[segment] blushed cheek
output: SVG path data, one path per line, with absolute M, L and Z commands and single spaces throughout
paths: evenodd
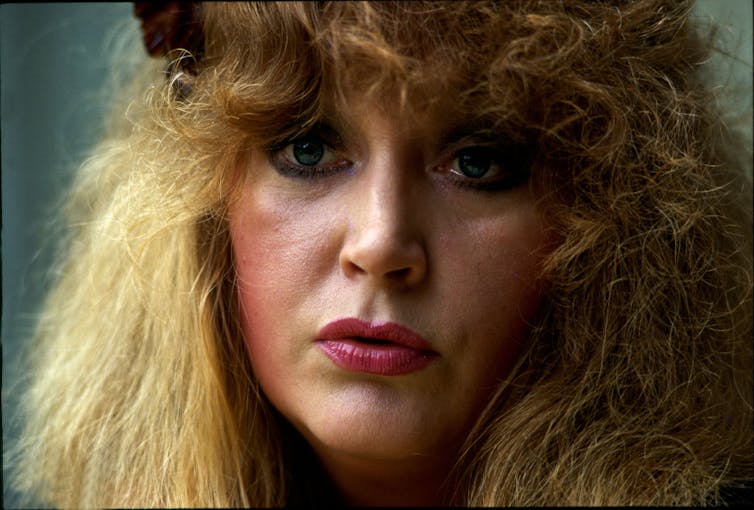
M 240 308 L 240 318 L 247 354 L 254 374 L 268 396 L 276 400 L 285 394 L 285 388 L 280 386 L 284 380 L 281 367 L 285 366 L 285 351 L 275 339 L 279 337 L 279 333 L 276 329 L 281 321 L 272 320 L 285 311 L 276 307 L 281 303 L 275 300 L 277 293 L 272 286 L 275 278 L 271 276 L 264 250 L 260 252 L 253 236 L 243 233 L 234 238 L 234 253 L 238 278 L 238 289 L 237 296 Z
M 289 343 L 281 342 L 291 330 L 285 328 L 295 322 L 304 302 L 321 282 L 324 255 L 322 251 L 328 244 L 323 242 L 327 228 L 321 224 L 322 218 L 311 214 L 309 204 L 286 200 L 286 194 L 269 185 L 256 183 L 247 186 L 239 200 L 231 206 L 229 213 L 229 226 L 235 265 L 242 326 L 248 351 L 255 372 L 260 379 L 282 362 L 292 360 Z
M 275 252 L 273 211 L 267 211 L 257 203 L 256 198 L 247 188 L 239 201 L 231 205 L 229 223 L 237 285 L 237 298 L 239 302 L 241 324 L 249 353 L 253 366 L 254 360 L 265 356 L 265 342 L 256 340 L 271 335 L 265 318 L 272 310 L 265 311 L 271 304 L 269 298 L 274 280 L 272 268 L 268 266 L 270 254 Z

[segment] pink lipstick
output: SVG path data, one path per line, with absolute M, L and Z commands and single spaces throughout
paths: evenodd
M 318 334 L 316 343 L 328 358 L 336 365 L 346 370 L 388 376 L 407 374 L 422 369 L 440 355 L 433 350 L 428 342 L 415 332 L 401 325 L 389 322 L 371 323 L 353 318 L 335 320 L 323 327 Z

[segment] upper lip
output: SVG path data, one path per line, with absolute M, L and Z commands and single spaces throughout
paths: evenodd
M 383 340 L 417 350 L 424 351 L 429 351 L 433 350 L 428 341 L 412 330 L 399 324 L 391 322 L 368 322 L 354 318 L 346 318 L 333 321 L 323 327 L 318 334 L 318 340 L 332 340 L 360 338 Z

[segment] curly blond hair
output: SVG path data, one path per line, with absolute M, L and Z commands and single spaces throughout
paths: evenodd
M 17 487 L 59 507 L 168 506 L 267 506 L 320 502 L 332 496 L 305 444 L 266 401 L 250 368 L 241 333 L 226 210 L 239 185 L 237 162 L 247 149 L 308 128 L 327 104 L 347 108 L 347 91 L 357 88 L 410 112 L 433 108 L 438 98 L 452 94 L 461 110 L 489 121 L 496 133 L 533 148 L 532 181 L 559 246 L 545 259 L 546 299 L 531 333 L 531 346 L 512 377 L 501 386 L 471 432 L 447 487 L 449 502 L 465 505 L 687 505 L 719 502 L 721 489 L 752 478 L 752 240 L 750 160 L 717 114 L 701 68 L 710 46 L 689 21 L 690 2 L 643 0 L 610 2 L 572 1 L 206 4 L 203 8 L 205 51 L 192 74 L 172 65 L 167 80 L 155 62 L 144 65 L 148 84 L 127 109 L 128 129 L 112 128 L 79 171 L 67 204 L 68 245 L 60 260 L 59 277 L 40 316 L 25 407 L 26 417 Z

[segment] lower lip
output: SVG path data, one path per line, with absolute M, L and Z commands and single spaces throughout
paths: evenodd
M 319 340 L 317 344 L 327 357 L 336 365 L 346 370 L 386 376 L 402 375 L 414 372 L 422 369 L 432 362 L 438 356 L 436 352 L 418 350 L 396 344 L 371 344 L 346 338 L 334 340 Z

